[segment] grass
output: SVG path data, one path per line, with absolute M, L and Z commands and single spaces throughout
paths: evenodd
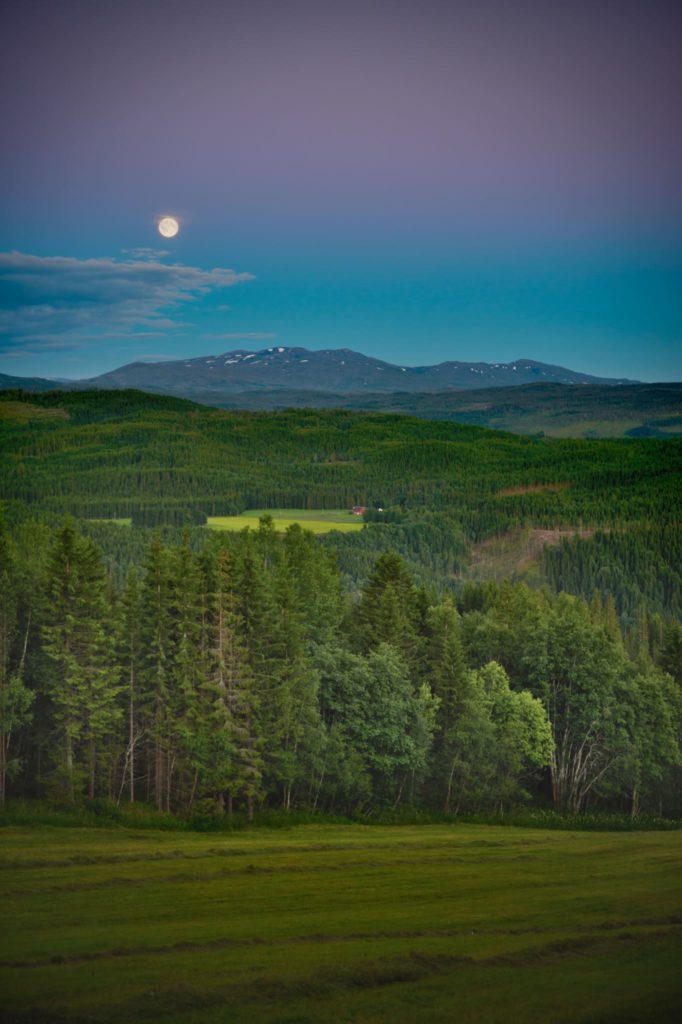
M 130 527 L 132 523 L 132 517 L 112 518 L 98 518 L 88 518 L 87 522 L 98 523 L 106 523 Z
M 363 521 L 361 517 L 352 516 L 348 510 L 332 510 L 265 509 L 248 511 L 236 516 L 207 517 L 207 527 L 214 530 L 240 531 L 247 527 L 258 529 L 260 516 L 270 515 L 274 522 L 275 529 L 282 533 L 295 522 L 315 534 L 321 534 L 336 530 L 343 532 L 350 532 L 362 529 Z M 131 518 L 95 518 L 88 521 L 98 523 L 111 523 L 124 526 L 131 526 Z
M 0 987 L 5 1021 L 106 1022 L 140 1021 L 203 1024 L 222 1022 L 421 1022 L 672 1021 L 678 1019 L 680 1000 L 679 959 L 682 949 L 682 832 L 591 833 L 460 824 L 415 826 L 310 825 L 277 832 L 257 830 L 211 835 L 143 830 L 9 826 L 3 830 L 0 864 L 4 927 L 0 931 Z
M 336 530 L 343 532 L 359 531 L 363 525 L 362 517 L 352 516 L 349 510 L 301 509 L 263 509 L 248 511 L 236 516 L 208 517 L 207 526 L 212 529 L 237 531 L 249 527 L 257 530 L 261 516 L 270 515 L 277 530 L 283 532 L 295 522 L 314 533 L 320 534 Z
M 229 815 L 202 812 L 186 817 L 156 810 L 152 805 L 141 802 L 119 804 L 99 797 L 72 805 L 33 800 L 10 800 L 0 814 L 0 829 L 12 826 L 79 828 L 109 828 L 113 826 L 134 830 L 147 829 L 168 831 L 225 833 L 248 829 L 288 829 L 301 825 L 413 826 L 470 824 L 575 831 L 609 832 L 682 830 L 682 820 L 645 815 L 636 816 L 610 811 L 561 812 L 551 807 L 518 807 L 502 812 L 477 812 L 455 815 L 429 809 L 404 806 L 396 808 L 375 808 L 363 813 L 338 815 L 303 808 L 286 811 L 275 808 L 260 808 L 250 823 L 242 810 Z
M 8 400 L 0 402 L 0 420 L 12 421 L 24 424 L 32 421 L 59 420 L 69 419 L 69 411 L 59 408 L 48 408 L 25 402 Z

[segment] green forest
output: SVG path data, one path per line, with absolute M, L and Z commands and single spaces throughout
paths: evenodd
M 414 808 L 449 814 L 504 811 L 524 806 L 680 817 L 682 727 L 682 553 L 679 474 L 679 439 L 572 440 L 516 436 L 458 424 L 346 411 L 224 412 L 176 399 L 120 391 L 31 394 L 5 391 L 0 397 L 4 524 L 0 541 L 0 795 L 62 802 L 142 803 L 179 815 L 256 815 L 265 808 L 361 816 L 383 809 Z M 520 527 L 582 531 L 545 550 L 533 574 L 479 584 L 470 570 L 473 547 Z M 215 534 L 201 525 L 208 517 L 259 508 L 349 508 L 367 505 L 363 530 L 315 536 L 296 525 L 279 535 L 266 514 L 257 530 Z M 132 527 L 101 522 L 131 516 Z

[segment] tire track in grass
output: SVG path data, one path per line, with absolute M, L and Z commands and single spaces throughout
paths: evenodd
M 662 929 L 656 932 L 637 935 L 629 932 L 606 939 L 602 936 L 589 936 L 553 941 L 541 947 L 529 947 L 513 953 L 499 954 L 477 959 L 469 956 L 428 953 L 412 950 L 404 955 L 385 957 L 348 966 L 325 967 L 307 976 L 296 978 L 262 978 L 233 986 L 227 991 L 200 992 L 187 986 L 145 992 L 114 1005 L 90 1009 L 86 1014 L 51 1006 L 47 1016 L 44 1008 L 0 1014 L 0 1024 L 70 1024 L 115 1024 L 120 1021 L 139 1021 L 148 1018 L 171 1020 L 178 1013 L 197 1012 L 222 1007 L 227 1012 L 236 1008 L 243 1015 L 248 1004 L 276 1003 L 284 1009 L 286 1002 L 304 998 L 323 998 L 339 992 L 363 989 L 370 990 L 405 983 L 412 984 L 465 970 L 484 971 L 501 968 L 524 969 L 541 968 L 605 953 L 612 954 L 628 946 L 634 949 L 642 943 L 669 939 L 671 929 Z
M 460 938 L 470 936 L 514 936 L 554 934 L 563 930 L 558 927 L 544 928 L 537 925 L 524 928 L 477 928 L 402 930 L 337 934 L 318 933 L 269 939 L 251 938 L 222 938 L 201 942 L 185 941 L 159 946 L 118 947 L 113 949 L 69 954 L 56 954 L 42 958 L 0 961 L 0 968 L 17 969 L 30 969 L 56 965 L 82 963 L 129 957 L 152 957 L 192 952 L 203 953 L 222 949 L 260 947 L 277 947 L 295 945 L 368 941 L 384 941 L 441 938 Z M 640 935 L 625 931 L 619 938 L 643 939 L 658 934 L 677 934 L 677 929 L 682 923 L 682 915 L 662 915 L 662 916 L 621 921 L 609 921 L 570 927 L 570 933 L 586 933 L 579 939 L 556 940 L 544 947 L 536 947 L 542 950 L 564 945 L 573 945 L 593 941 L 603 941 L 602 937 L 590 933 L 662 926 L 668 926 L 657 933 L 646 932 Z M 483 961 L 466 958 L 477 964 Z
M 257 850 L 250 848 L 217 847 L 198 852 L 179 849 L 152 853 L 112 854 L 76 854 L 66 858 L 54 859 L 30 859 L 0 860 L 0 871 L 5 871 L 32 868 L 46 868 L 160 861 L 171 860 L 202 860 L 216 857 L 267 856 L 274 854 L 332 852 L 354 852 L 364 850 L 380 850 L 411 849 L 420 853 L 424 850 L 436 851 L 452 849 L 454 844 L 458 849 L 510 847 L 507 841 L 472 840 L 442 841 L 435 843 L 423 844 L 416 841 L 398 841 L 339 844 L 316 844 L 259 846 Z M 544 846 L 544 842 L 540 840 L 515 839 L 513 846 Z
M 249 864 L 242 867 L 228 867 L 215 871 L 198 874 L 182 873 L 145 877 L 125 877 L 115 876 L 97 881 L 55 883 L 38 889 L 34 886 L 7 890 L 4 894 L 4 898 L 13 898 L 65 892 L 73 893 L 125 887 L 134 888 L 167 883 L 202 883 L 231 877 L 249 875 L 310 874 L 348 872 L 354 870 L 382 870 L 387 866 L 387 861 L 372 860 L 313 865 L 280 865 L 274 866 Z M 443 857 L 420 857 L 418 863 L 434 865 L 462 864 L 479 866 L 491 863 L 487 858 L 459 856 Z M 506 863 L 533 859 L 529 853 L 495 856 L 495 863 Z M 414 858 L 395 858 L 388 863 L 392 867 L 414 866 Z

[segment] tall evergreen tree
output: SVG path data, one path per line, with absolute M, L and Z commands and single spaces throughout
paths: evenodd
M 445 811 L 451 811 L 452 789 L 456 762 L 461 758 L 461 719 L 464 713 L 469 687 L 468 674 L 460 637 L 458 612 L 451 597 L 447 595 L 440 605 L 430 608 L 427 614 L 428 639 L 423 664 L 423 675 L 439 702 L 436 719 L 436 726 L 431 760 L 432 768 L 430 787 L 438 789 Z
M 131 803 L 135 802 L 136 791 L 137 750 L 143 734 L 142 719 L 139 706 L 140 695 L 139 691 L 142 660 L 141 618 L 142 606 L 140 587 L 136 570 L 133 567 L 127 575 L 120 605 L 119 634 L 119 659 L 122 671 L 122 681 L 127 688 L 126 701 L 127 736 L 121 782 L 121 793 L 128 779 L 128 798 Z
M 95 796 L 98 745 L 118 723 L 121 714 L 117 699 L 121 689 L 114 653 L 114 633 L 106 597 L 106 577 L 99 552 L 90 539 L 78 537 L 73 520 L 68 520 L 57 536 L 51 556 L 48 572 L 50 607 L 47 624 L 43 628 L 44 648 L 52 663 L 50 692 L 61 737 L 61 754 L 58 772 L 63 793 L 71 802 L 76 798 L 78 769 L 86 771 L 88 796 Z M 79 748 L 84 748 L 84 756 L 79 765 Z
M 19 635 L 18 609 L 19 597 L 16 564 L 4 522 L 0 517 L 0 808 L 5 805 L 7 779 L 19 769 L 19 762 L 10 755 L 12 735 L 31 720 L 33 694 L 24 683 L 24 669 L 31 622 L 30 612 L 23 635 Z
M 158 810 L 170 810 L 170 775 L 172 752 L 172 732 L 171 683 L 173 628 L 171 575 L 168 554 L 159 539 L 155 538 L 151 543 L 147 556 L 141 593 L 140 643 L 143 657 L 139 676 L 141 683 L 141 699 L 139 704 L 143 725 L 151 744 L 151 757 L 147 769 L 148 794 L 153 784 L 154 801 Z
M 382 643 L 387 643 L 397 648 L 410 665 L 417 655 L 419 645 L 418 626 L 420 608 L 417 589 L 400 556 L 393 552 L 387 552 L 379 557 L 363 591 L 358 608 L 359 629 L 363 648 L 368 650 Z

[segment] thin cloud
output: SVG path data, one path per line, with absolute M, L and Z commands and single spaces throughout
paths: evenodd
M 43 257 L 15 252 L 0 253 L 0 351 L 7 352 L 17 348 L 26 351 L 66 350 L 81 347 L 115 336 L 134 338 L 146 332 L 171 331 L 187 327 L 182 317 L 185 308 L 210 293 L 253 280 L 255 275 L 222 268 L 205 269 L 177 264 L 161 264 L 157 258 L 116 260 L 112 258 L 80 259 L 69 257 Z
M 124 254 L 139 260 L 157 260 L 171 255 L 171 251 L 146 247 L 136 247 L 138 248 L 126 249 L 121 250 Z

